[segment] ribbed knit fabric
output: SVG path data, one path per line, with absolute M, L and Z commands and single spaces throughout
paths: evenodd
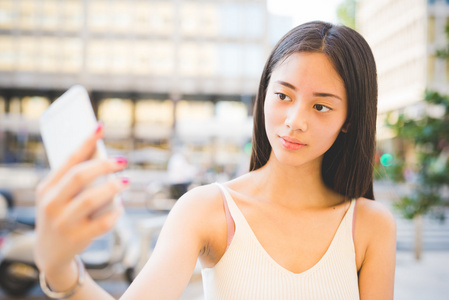
M 330 299 L 339 299 L 346 300 L 359 299 L 358 280 L 352 232 L 352 224 L 355 200 L 351 201 L 351 205 L 340 224 L 330 246 L 322 258 L 311 268 L 299 274 L 292 273 L 273 260 L 261 245 L 241 212 L 225 187 L 219 184 L 224 194 L 236 227 L 233 239 L 229 247 L 218 263 L 212 268 L 203 268 L 202 271 L 205 300 L 226 299 L 226 300 L 253 299 L 261 300 L 268 299 L 305 299 L 309 300 Z

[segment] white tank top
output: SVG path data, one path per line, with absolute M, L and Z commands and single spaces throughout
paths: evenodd
M 206 300 L 218 299 L 237 300 L 242 299 L 272 300 L 305 299 L 309 300 L 330 299 L 335 300 L 339 299 L 346 300 L 359 299 L 358 278 L 352 232 L 352 225 L 355 203 L 354 199 L 351 203 L 349 208 L 340 224 L 330 245 L 323 257 L 311 268 L 299 274 L 295 274 L 279 265 L 265 250 L 261 245 L 241 212 L 225 187 L 218 184 L 222 190 L 231 215 L 235 223 L 235 233 L 225 253 L 217 264 L 212 268 L 202 268 L 204 295 Z

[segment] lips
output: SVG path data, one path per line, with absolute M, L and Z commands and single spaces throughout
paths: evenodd
M 304 147 L 306 144 L 294 138 L 287 136 L 283 136 L 281 137 L 280 137 L 282 144 L 287 150 L 298 150 Z

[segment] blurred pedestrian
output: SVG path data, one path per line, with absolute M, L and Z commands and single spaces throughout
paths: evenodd
M 168 175 L 168 181 L 169 181 L 171 197 L 177 200 L 184 194 L 188 191 L 189 186 L 193 183 L 196 173 L 196 169 L 187 159 L 184 150 L 181 146 L 175 146 L 173 152 L 173 153 L 169 160 L 167 167 Z

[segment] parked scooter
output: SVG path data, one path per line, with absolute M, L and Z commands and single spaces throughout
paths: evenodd
M 26 295 L 38 282 L 39 272 L 34 262 L 33 251 L 35 240 L 34 224 L 28 224 L 13 217 L 10 212 L 13 205 L 0 205 L 0 286 L 8 295 L 18 297 Z M 100 280 L 108 278 L 115 274 L 124 274 L 125 278 L 130 282 L 135 278 L 136 268 L 142 262 L 142 257 L 147 255 L 141 253 L 142 247 L 140 243 L 140 239 L 125 214 L 111 232 L 95 240 L 81 255 L 87 271 L 93 279 Z M 5 196 L 0 192 L 0 202 L 7 202 Z
M 11 193 L 6 190 L 0 190 L 0 287 L 8 294 L 12 296 L 21 296 L 27 294 L 34 286 L 38 279 L 38 271 L 33 260 L 34 230 L 34 224 L 29 224 L 29 221 L 25 222 L 11 216 L 11 211 L 14 206 L 14 200 Z

